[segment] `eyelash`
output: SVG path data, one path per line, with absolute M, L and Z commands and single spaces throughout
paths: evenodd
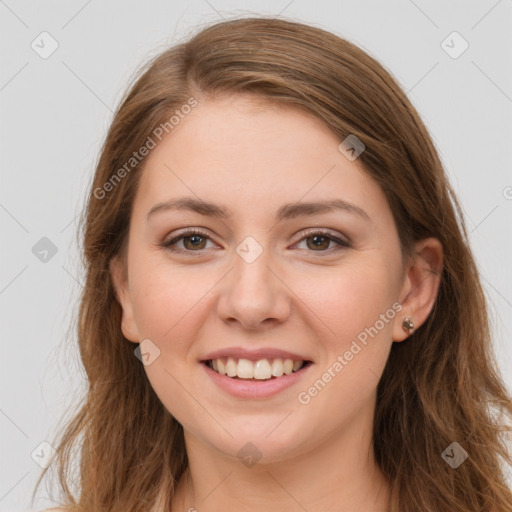
M 201 249 L 196 251 L 185 249 L 176 249 L 171 247 L 182 239 L 190 237 L 195 235 L 199 235 L 207 239 L 210 239 L 209 235 L 199 229 L 195 228 L 187 230 L 170 240 L 162 243 L 161 247 L 171 252 L 180 253 L 196 253 L 201 254 L 205 249 Z M 345 248 L 351 248 L 351 243 L 334 236 L 327 231 L 320 229 L 316 229 L 302 233 L 302 238 L 296 243 L 298 243 L 308 238 L 319 235 L 337 243 L 339 246 L 325 250 L 313 251 L 308 251 L 311 252 L 326 253 L 331 254 L 331 251 L 336 252 Z

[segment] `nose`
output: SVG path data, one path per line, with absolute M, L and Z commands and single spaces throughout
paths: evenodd
M 255 260 L 250 263 L 235 253 L 232 271 L 220 283 L 220 296 L 218 301 L 217 312 L 220 318 L 226 323 L 237 324 L 242 328 L 249 330 L 260 330 L 264 331 L 286 321 L 290 314 L 292 294 L 269 254 L 269 250 L 264 250 L 262 254 Z

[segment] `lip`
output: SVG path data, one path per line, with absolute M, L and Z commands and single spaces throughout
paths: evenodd
M 273 359 L 278 358 L 305 361 L 311 361 L 311 358 L 294 353 L 273 348 L 263 348 L 255 350 L 250 350 L 240 347 L 233 347 L 213 351 L 200 360 L 203 362 L 214 359 L 225 358 L 231 357 L 235 359 L 239 359 L 243 358 L 254 362 L 263 359 Z
M 274 396 L 297 383 L 304 378 L 313 364 L 311 362 L 296 372 L 276 378 L 267 380 L 248 380 L 231 378 L 226 375 L 219 374 L 204 363 L 200 363 L 211 380 L 223 391 L 231 395 L 239 398 L 262 399 Z

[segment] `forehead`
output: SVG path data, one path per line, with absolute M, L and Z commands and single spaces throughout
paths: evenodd
M 137 196 L 149 204 L 187 195 L 228 205 L 238 211 L 249 209 L 254 213 L 259 210 L 277 210 L 282 203 L 301 200 L 316 201 L 339 198 L 361 205 L 377 214 L 379 209 L 388 207 L 382 191 L 357 160 L 349 161 L 339 150 L 340 139 L 318 118 L 288 105 L 272 104 L 250 96 L 232 95 L 202 102 L 173 129 L 151 152 L 146 161 Z

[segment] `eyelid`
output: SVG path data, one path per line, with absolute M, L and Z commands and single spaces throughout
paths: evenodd
M 349 238 L 345 235 L 341 234 L 337 232 L 334 232 L 329 229 L 325 228 L 308 228 L 299 232 L 297 235 L 299 238 L 299 242 L 308 237 L 314 235 L 321 235 L 326 236 L 332 240 L 337 242 L 343 245 L 350 246 L 351 242 Z
M 346 236 L 335 233 L 328 229 L 324 228 L 308 228 L 301 231 L 297 234 L 299 238 L 293 245 L 296 245 L 306 239 L 315 235 L 325 236 L 331 241 L 335 242 L 338 246 L 326 250 L 314 251 L 306 251 L 312 253 L 316 252 L 320 255 L 325 254 L 332 254 L 332 252 L 337 252 L 338 250 L 352 247 L 352 243 Z M 174 236 L 169 240 L 163 242 L 161 246 L 171 252 L 191 254 L 196 253 L 200 255 L 207 249 L 200 249 L 196 251 L 184 249 L 171 249 L 171 246 L 185 238 L 198 235 L 213 242 L 211 236 L 204 230 L 200 228 L 184 228 L 184 230 Z
M 169 247 L 175 244 L 184 238 L 189 237 L 196 235 L 202 236 L 202 237 L 212 241 L 211 236 L 204 230 L 200 228 L 183 228 L 185 229 L 168 240 L 165 241 L 160 245 L 164 248 L 172 252 L 192 253 L 194 252 L 201 253 L 204 249 L 198 251 L 194 251 L 179 249 L 174 250 Z

